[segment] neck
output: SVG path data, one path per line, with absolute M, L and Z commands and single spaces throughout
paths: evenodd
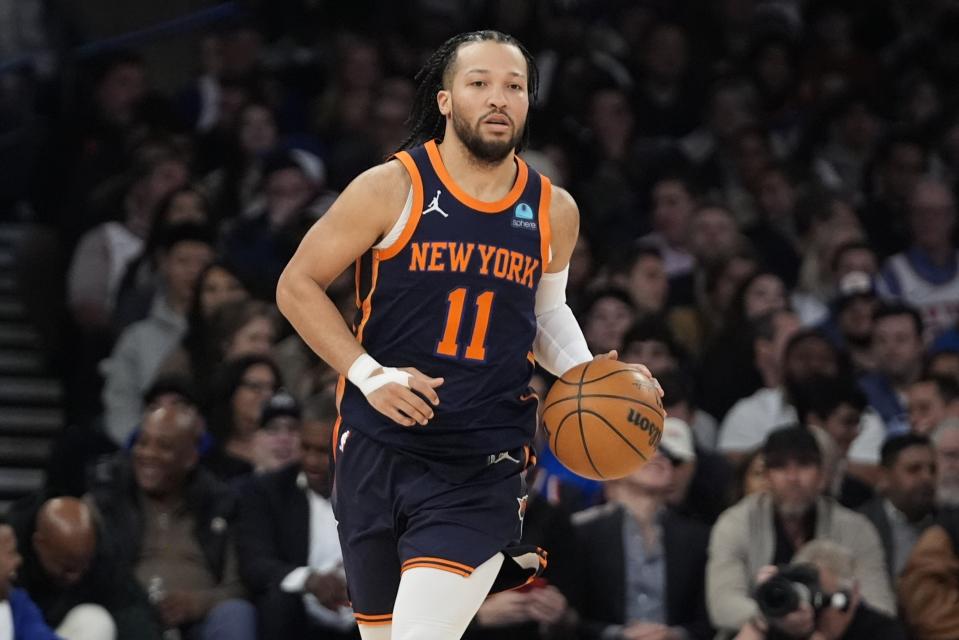
M 625 487 L 615 492 L 612 498 L 623 506 L 627 513 L 631 516 L 641 525 L 651 524 L 663 503 L 661 499 L 645 491 Z
M 516 179 L 517 171 L 515 160 L 515 152 L 511 152 L 501 161 L 494 163 L 487 163 L 476 158 L 463 144 L 454 133 L 448 131 L 444 141 L 437 146 L 444 165 L 451 178 L 469 195 L 479 200 L 494 202 L 504 197 L 511 189 Z
M 764 387 L 771 389 L 779 387 L 782 382 L 780 372 L 774 367 L 767 367 L 759 366 L 758 368 L 761 377 L 763 381 Z

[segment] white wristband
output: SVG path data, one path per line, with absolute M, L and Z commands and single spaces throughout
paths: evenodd
M 393 367 L 384 367 L 367 353 L 363 353 L 353 363 L 347 373 L 348 380 L 358 387 L 367 398 L 372 392 L 389 383 L 394 382 L 409 388 L 409 380 L 410 374 Z M 383 369 L 380 374 L 372 375 L 378 369 Z

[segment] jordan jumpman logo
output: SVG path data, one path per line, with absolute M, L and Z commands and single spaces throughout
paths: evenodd
M 448 214 L 444 211 L 443 211 L 439 205 L 438 200 L 442 190 L 437 190 L 436 194 L 426 209 L 423 210 L 422 214 L 425 215 L 428 213 L 435 211 L 439 213 L 444 217 L 448 217 Z

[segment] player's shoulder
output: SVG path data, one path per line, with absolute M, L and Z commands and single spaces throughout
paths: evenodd
M 401 203 L 404 201 L 411 186 L 411 177 L 400 161 L 393 158 L 374 166 L 359 174 L 350 184 L 348 189 L 370 196 L 378 198 L 394 199 L 399 198 Z
M 566 189 L 552 184 L 551 188 L 552 192 L 550 205 L 551 219 L 553 225 L 579 221 L 579 209 L 572 195 Z

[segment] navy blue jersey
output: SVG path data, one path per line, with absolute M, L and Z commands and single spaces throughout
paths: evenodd
M 446 172 L 434 141 L 395 156 L 411 176 L 414 204 L 400 238 L 386 250 L 373 249 L 357 261 L 357 338 L 370 355 L 385 366 L 414 367 L 431 377 L 444 377 L 434 418 L 424 426 L 402 427 L 370 406 L 357 387 L 340 379 L 340 420 L 335 431 L 336 447 L 344 430 L 355 429 L 386 446 L 434 461 L 490 454 L 523 446 L 534 436 L 537 402 L 528 385 L 533 371 L 532 344 L 536 333 L 535 292 L 548 259 L 550 183 L 517 157 L 517 176 L 512 190 L 499 202 L 479 202 L 463 192 Z

